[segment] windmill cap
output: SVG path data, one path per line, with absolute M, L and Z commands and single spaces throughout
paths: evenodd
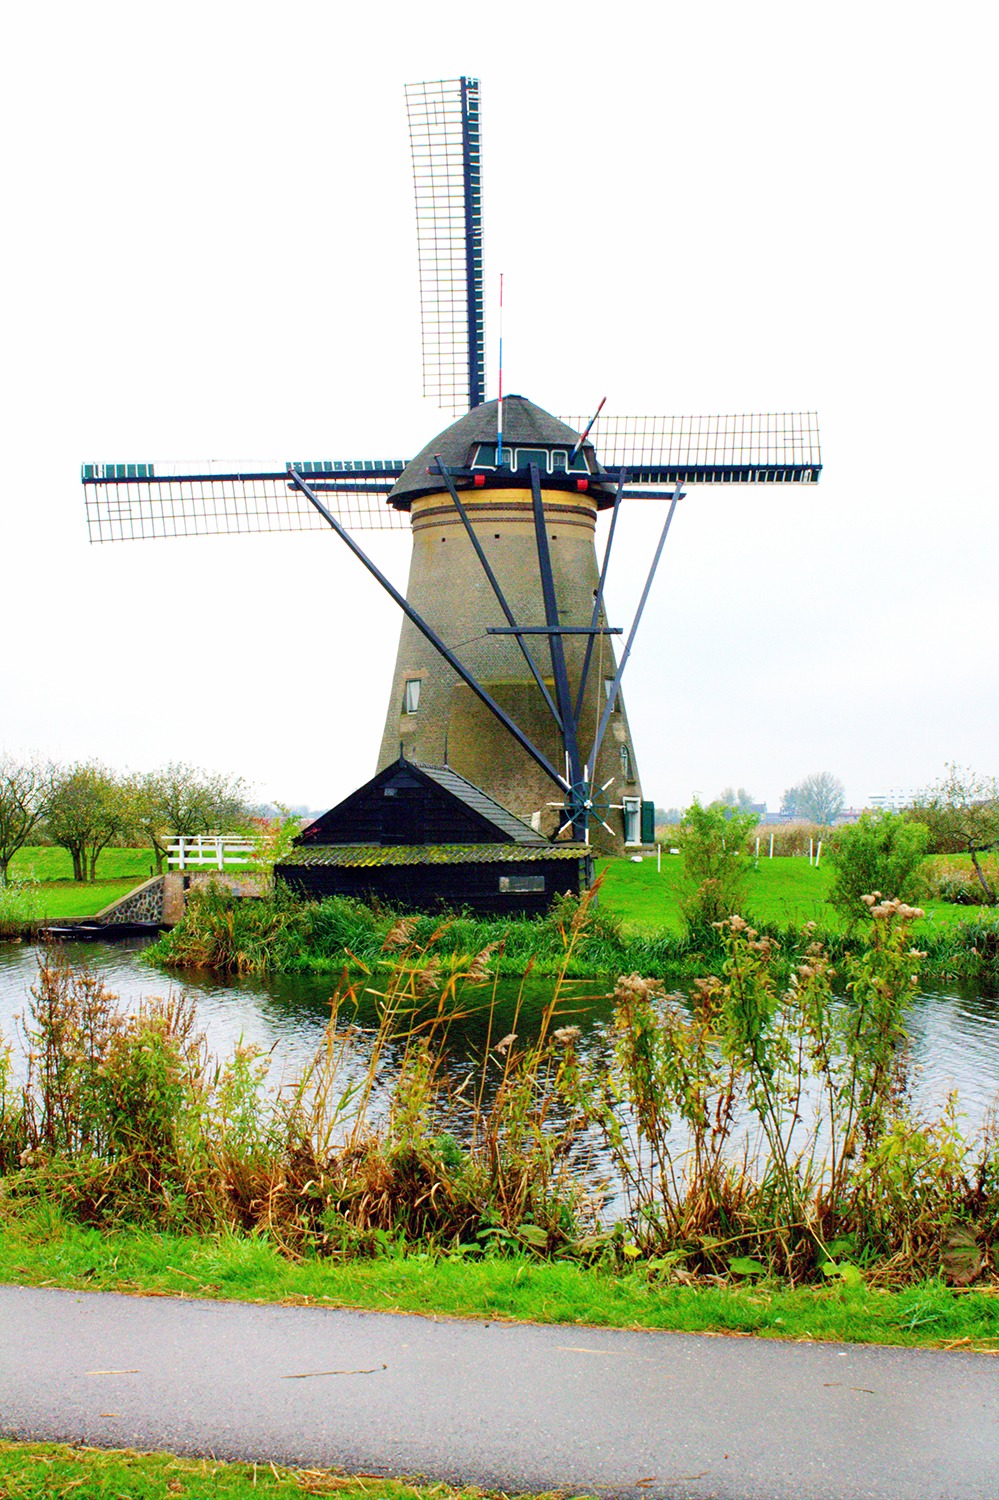
M 433 438 L 406 467 L 388 497 L 389 503 L 401 509 L 408 508 L 413 499 L 440 492 L 442 485 L 440 477 L 429 472 L 438 456 L 449 470 L 470 468 L 479 445 L 497 441 L 499 401 L 490 400 L 475 407 Z M 573 450 L 581 434 L 522 395 L 508 395 L 503 400 L 503 446 L 528 446 Z M 591 472 L 604 475 L 591 444 L 587 442 L 583 447 Z

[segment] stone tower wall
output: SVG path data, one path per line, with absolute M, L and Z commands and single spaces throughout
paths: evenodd
M 447 763 L 527 822 L 539 814 L 542 831 L 553 833 L 560 823 L 557 788 L 410 622 L 404 618 L 378 769 L 398 758 L 401 746 L 407 759 L 433 764 Z M 413 548 L 407 598 L 559 771 L 565 767 L 561 739 L 514 638 L 487 636 L 486 627 L 507 623 L 447 492 L 414 500 L 412 507 Z M 476 533 L 519 625 L 545 624 L 530 490 L 524 489 L 467 490 L 462 496 Z M 589 494 L 550 490 L 543 493 L 560 624 L 589 626 L 599 576 L 594 546 L 596 508 Z M 605 794 L 611 803 L 641 796 L 636 759 L 621 695 L 600 751 L 595 783 L 612 782 Z M 611 637 L 599 637 L 595 643 L 582 719 L 579 754 L 586 762 L 605 697 L 605 682 L 616 670 Z M 568 675 L 576 696 L 587 638 L 564 636 Z M 608 817 L 613 839 L 597 824 L 590 833 L 594 844 L 617 850 L 623 845 L 623 813 L 613 810 Z M 532 637 L 525 642 L 555 697 L 546 637 Z M 405 682 L 412 677 L 421 680 L 419 706 L 415 713 L 404 712 Z

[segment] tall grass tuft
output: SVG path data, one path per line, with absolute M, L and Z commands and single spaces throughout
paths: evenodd
M 9 877 L 6 882 L 0 881 L 0 941 L 18 939 L 23 935 L 30 933 L 37 927 L 42 912 L 38 884 Z

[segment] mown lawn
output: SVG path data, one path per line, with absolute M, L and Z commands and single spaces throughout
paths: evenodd
M 680 934 L 683 928 L 680 912 L 682 873 L 682 857 L 663 853 L 661 874 L 657 872 L 656 856 L 644 857 L 640 864 L 628 859 L 597 860 L 596 871 L 605 875 L 600 897 L 602 908 L 623 918 L 626 933 L 651 934 L 660 930 Z M 833 879 L 832 866 L 824 862 L 817 867 L 809 865 L 807 857 L 762 858 L 749 880 L 745 916 L 762 923 L 799 928 L 808 921 L 815 921 L 823 930 L 840 931 L 843 925 L 827 898 Z M 914 935 L 931 928 L 950 930 L 982 909 L 937 901 L 922 901 L 926 919 L 914 927 Z
M 149 848 L 108 848 L 99 855 L 97 868 L 98 878 L 93 884 L 75 882 L 72 877 L 72 860 L 67 850 L 50 846 L 30 846 L 18 851 L 11 862 L 10 873 L 13 880 L 33 883 L 37 887 L 27 898 L 26 919 L 33 922 L 92 917 L 154 874 L 154 861 Z
M 72 858 L 67 850 L 52 846 L 28 846 L 18 851 L 11 862 L 10 873 L 13 879 L 45 882 L 73 882 Z M 99 856 L 97 866 L 98 879 L 103 882 L 129 880 L 132 885 L 149 878 L 155 871 L 152 850 L 147 846 L 142 848 L 106 848 Z

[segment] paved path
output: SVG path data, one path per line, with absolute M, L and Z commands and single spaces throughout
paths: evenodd
M 0 1434 L 22 1438 L 68 1440 L 391 1474 L 413 1474 L 516 1491 L 560 1488 L 615 1497 L 645 1496 L 710 1500 L 995 1500 L 999 1495 L 999 1360 L 984 1355 L 450 1320 L 343 1311 L 0 1287 Z

